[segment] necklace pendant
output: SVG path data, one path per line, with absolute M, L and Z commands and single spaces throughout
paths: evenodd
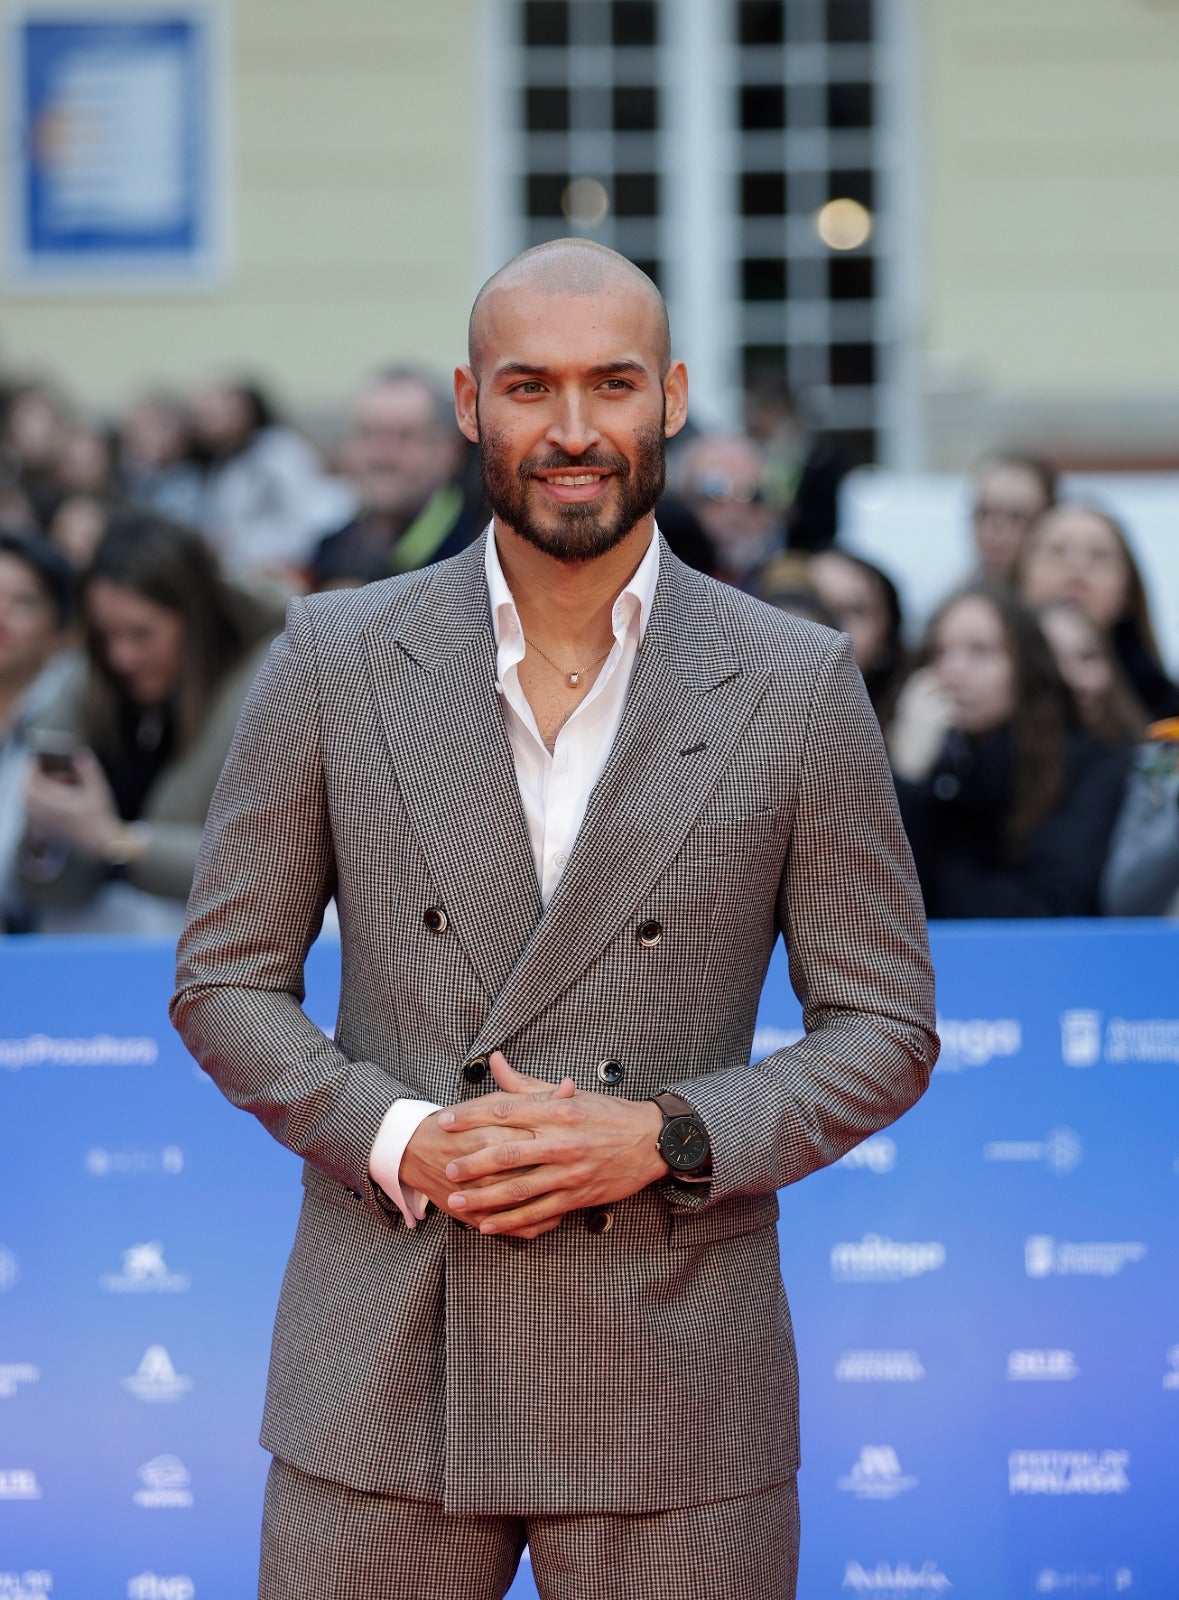
M 571 686 L 575 686 L 579 683 L 580 672 L 574 672 L 568 673 L 569 681 Z

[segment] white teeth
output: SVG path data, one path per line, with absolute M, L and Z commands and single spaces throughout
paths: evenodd
M 581 486 L 597 482 L 596 475 L 588 474 L 589 475 L 555 477 L 549 480 L 553 483 L 562 486 Z

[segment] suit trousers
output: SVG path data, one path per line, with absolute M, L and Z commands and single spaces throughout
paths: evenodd
M 774 1600 L 795 1600 L 799 1533 L 798 1499 L 795 1478 L 745 1496 L 635 1516 L 605 1514 L 515 1517 L 450 1514 L 439 1505 L 368 1493 L 312 1477 L 275 1457 L 267 1479 L 258 1600 L 501 1600 L 511 1585 L 527 1543 L 540 1600 Z

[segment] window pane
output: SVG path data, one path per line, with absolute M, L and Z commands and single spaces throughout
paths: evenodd
M 843 198 L 850 198 L 858 201 L 872 211 L 874 204 L 874 182 L 873 173 L 865 168 L 854 170 L 834 170 L 828 176 L 828 195 L 830 199 Z
M 874 345 L 866 343 L 832 344 L 830 351 L 830 381 L 833 386 L 870 386 L 876 382 L 876 353 Z
M 527 214 L 531 217 L 561 217 L 561 198 L 568 181 L 567 176 L 552 174 L 529 174 L 526 181 L 527 199 Z
M 526 0 L 523 10 L 524 42 L 528 47 L 560 47 L 568 44 L 569 33 L 568 0 Z
M 742 87 L 740 101 L 741 128 L 747 131 L 775 130 L 784 128 L 786 119 L 785 91 L 782 85 L 757 86 Z
M 742 297 L 747 302 L 776 302 L 785 300 L 787 293 L 787 262 L 780 258 L 755 257 L 745 259 L 742 264 Z
M 616 131 L 654 131 L 658 126 L 658 93 L 654 87 L 625 87 L 614 87 L 612 94 L 612 106 L 613 126 Z
M 635 47 L 654 46 L 657 42 L 658 7 L 654 0 L 614 0 L 612 7 L 612 37 L 615 47 Z
M 826 0 L 826 29 L 828 41 L 833 44 L 850 43 L 870 43 L 873 39 L 872 0 Z
M 743 174 L 741 180 L 741 213 L 746 216 L 784 216 L 786 209 L 786 175 L 779 172 Z
M 866 128 L 873 126 L 873 85 L 866 83 L 832 83 L 827 87 L 827 121 L 830 128 L 837 129 Z
M 634 174 L 617 174 L 614 181 L 614 210 L 617 217 L 653 217 L 659 214 L 659 175 L 652 173 Z
M 740 44 L 749 46 L 782 44 L 784 38 L 784 7 L 780 0 L 743 0 L 739 7 L 738 26 Z
M 569 129 L 569 91 L 562 87 L 530 87 L 525 92 L 525 126 L 529 132 L 563 132 Z
M 829 295 L 832 300 L 871 300 L 875 293 L 875 262 L 871 257 L 855 255 L 833 255 L 828 264 Z

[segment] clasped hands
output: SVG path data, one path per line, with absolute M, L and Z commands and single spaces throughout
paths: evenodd
M 566 1213 L 624 1199 L 669 1173 L 657 1147 L 663 1116 L 655 1104 L 577 1090 L 569 1077 L 555 1086 L 517 1073 L 498 1050 L 488 1060 L 499 1092 L 460 1102 L 427 1116 L 410 1138 L 402 1159 L 400 1177 L 448 1214 L 484 1234 L 533 1239 L 557 1227 Z

